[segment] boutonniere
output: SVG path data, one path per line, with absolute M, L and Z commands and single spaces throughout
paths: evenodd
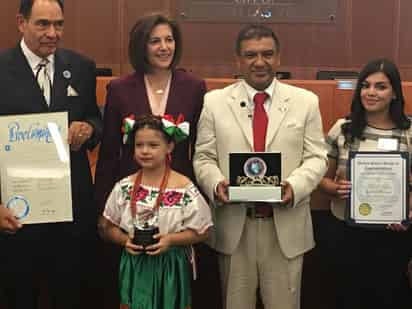
M 123 144 L 125 144 L 128 142 L 129 136 L 133 129 L 133 127 L 135 123 L 135 115 L 132 114 L 127 117 L 123 119 L 123 124 L 121 130 L 123 134 Z
M 163 129 L 167 134 L 173 138 L 176 143 L 178 143 L 183 140 L 187 138 L 189 135 L 190 126 L 189 122 L 185 121 L 184 120 L 184 116 L 180 113 L 176 120 L 170 115 L 166 114 L 162 117 Z

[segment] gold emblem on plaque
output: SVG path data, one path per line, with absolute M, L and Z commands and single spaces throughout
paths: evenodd
M 280 184 L 279 177 L 277 176 L 238 176 L 236 180 L 236 181 L 239 186 L 269 186 L 267 185 L 273 186 L 277 186 Z

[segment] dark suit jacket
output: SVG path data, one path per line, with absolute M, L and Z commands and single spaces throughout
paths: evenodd
M 104 114 L 104 131 L 96 171 L 96 197 L 99 210 L 103 210 L 107 196 L 111 191 L 115 182 L 135 172 L 138 167 L 133 158 L 133 149 L 128 146 L 123 145 L 121 129 L 123 119 L 132 114 L 137 116 L 151 113 L 150 107 L 145 86 L 143 73 L 135 72 L 135 73 L 113 81 L 109 84 Z M 197 124 L 203 104 L 203 99 L 206 89 L 205 82 L 181 70 L 175 70 L 173 74 L 165 113 L 177 117 L 180 112 L 190 124 L 190 138 L 176 145 L 175 149 L 172 154 L 172 168 L 194 180 L 194 174 L 191 160 L 191 156 L 196 135 Z
M 96 83 L 94 62 L 72 51 L 62 49 L 58 49 L 55 54 L 55 70 L 50 107 L 47 105 L 32 71 L 19 45 L 0 54 L 0 115 L 6 115 L 68 111 L 69 115 L 69 122 L 76 121 L 86 121 L 94 127 L 94 134 L 82 147 L 79 151 L 71 152 L 71 164 L 72 196 L 74 216 L 74 222 L 70 223 L 27 225 L 15 235 L 21 237 L 26 234 L 27 238 L 35 230 L 50 228 L 57 225 L 61 229 L 69 233 L 79 234 L 85 229 L 95 228 L 93 217 L 96 213 L 93 201 L 93 184 L 86 150 L 93 147 L 99 142 L 102 131 L 102 124 L 100 114 L 96 102 Z M 70 84 L 80 96 L 67 96 L 67 88 Z M 64 70 L 71 73 L 69 79 L 63 76 Z

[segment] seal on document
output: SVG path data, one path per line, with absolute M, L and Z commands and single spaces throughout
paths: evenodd
M 6 206 L 8 208 L 13 211 L 13 212 L 17 219 L 22 219 L 26 217 L 29 213 L 30 208 L 27 199 L 26 199 L 22 196 L 13 196 L 7 201 Z

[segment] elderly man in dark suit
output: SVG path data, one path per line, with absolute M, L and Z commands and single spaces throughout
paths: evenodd
M 63 34 L 64 21 L 62 0 L 21 0 L 19 12 L 17 18 L 18 29 L 22 34 L 22 39 L 17 47 L 0 53 L 0 115 L 10 115 L 67 111 L 69 120 L 68 141 L 70 145 L 73 213 L 74 222 L 25 225 L 14 234 L 5 234 L 0 236 L 0 272 L 1 284 L 5 289 L 5 294 L 10 309 L 15 308 L 22 308 L 26 309 L 37 308 L 38 299 L 38 282 L 47 283 L 53 308 L 80 308 L 80 296 L 81 274 L 84 263 L 84 249 L 90 246 L 86 241 L 95 231 L 95 212 L 93 202 L 93 185 L 86 150 L 92 148 L 99 142 L 102 129 L 101 118 L 97 107 L 95 90 L 96 84 L 94 62 L 72 51 L 58 48 L 58 44 Z
M 12 211 L 0 205 L 0 232 L 13 233 L 17 231 L 17 230 L 23 226 L 21 224 L 18 220 L 14 215 Z

